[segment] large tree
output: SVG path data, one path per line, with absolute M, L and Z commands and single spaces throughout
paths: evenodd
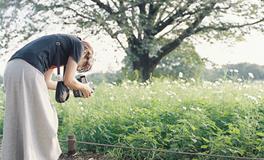
M 22 33 L 27 37 L 39 30 L 48 23 L 57 23 L 62 20 L 65 25 L 76 25 L 80 28 L 90 28 L 97 31 L 103 30 L 113 38 L 117 40 L 121 47 L 126 51 L 128 59 L 131 61 L 131 66 L 133 70 L 139 70 L 143 81 L 147 80 L 160 61 L 167 55 L 176 48 L 180 46 L 183 41 L 196 37 L 212 38 L 240 36 L 250 32 L 253 29 L 261 30 L 263 28 L 264 14 L 263 0 L 165 0 L 62 0 L 58 1 L 40 0 L 13 0 L 5 1 L 1 0 L 0 5 L 4 4 L 5 12 L 1 11 L 1 28 L 5 30 L 1 32 L 3 36 L 1 45 L 4 46 L 8 41 L 5 37 L 17 37 L 17 32 Z M 160 40 L 165 38 L 170 40 L 165 44 L 160 43 Z M 9 27 L 19 23 L 21 24 L 17 28 Z M 11 17 L 17 17 L 16 19 Z

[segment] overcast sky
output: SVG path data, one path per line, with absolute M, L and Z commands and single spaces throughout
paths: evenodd
M 208 59 L 218 64 L 237 63 L 246 62 L 250 63 L 254 63 L 262 65 L 264 65 L 264 34 L 262 33 L 255 33 L 253 34 L 245 37 L 245 41 L 235 43 L 234 45 L 229 46 L 229 44 L 220 43 L 220 42 L 214 44 L 210 44 L 205 42 L 202 44 L 196 46 L 196 49 L 198 53 L 199 53 L 201 57 L 208 57 Z

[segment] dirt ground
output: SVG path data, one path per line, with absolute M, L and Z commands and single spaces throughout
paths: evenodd
M 61 160 L 106 160 L 106 157 L 104 155 L 89 153 L 77 153 L 77 154 L 69 156 L 66 154 L 60 155 L 62 156 L 58 159 Z

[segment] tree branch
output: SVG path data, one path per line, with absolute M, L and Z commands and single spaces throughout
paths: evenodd
M 168 14 L 170 15 L 172 16 L 170 16 L 159 22 L 157 24 L 154 28 L 154 32 L 151 34 L 155 35 L 162 31 L 165 28 L 169 25 L 172 24 L 175 19 L 176 18 L 180 16 L 182 16 L 182 15 L 187 9 L 189 5 L 195 1 L 196 0 L 189 0 L 183 7 L 179 8 L 180 9 L 176 11 L 177 10 L 176 9 L 173 11 L 171 12 L 174 13 L 172 12 L 177 11 L 174 14 L 171 15 L 172 14 Z
M 163 9 L 162 9 L 158 15 L 159 15 L 157 19 L 157 24 L 155 26 L 158 25 L 159 22 L 161 21 L 163 20 L 161 20 L 164 14 L 168 7 L 168 5 L 165 5 Z
M 114 13 L 113 10 L 109 5 L 105 4 L 99 0 L 90 0 L 95 3 L 100 7 L 98 8 L 100 8 L 104 10 L 110 14 L 113 14 Z
M 226 25 L 224 24 L 221 26 L 214 26 L 216 25 L 208 26 L 200 27 L 195 30 L 194 33 L 197 33 L 209 30 L 224 31 L 226 31 L 230 29 L 237 28 L 242 28 L 248 26 L 250 26 L 261 23 L 262 22 L 264 22 L 264 16 L 263 18 L 258 20 L 254 22 L 241 24 L 230 24 Z
M 205 7 L 203 11 L 200 12 L 197 16 L 195 20 L 192 24 L 190 24 L 188 28 L 183 31 L 179 36 L 179 37 L 172 41 L 167 44 L 160 49 L 157 54 L 157 57 L 153 58 L 153 62 L 157 64 L 162 58 L 168 54 L 177 47 L 179 46 L 184 39 L 192 35 L 195 29 L 196 28 L 198 27 L 204 18 L 212 12 L 213 8 L 217 2 L 215 1 L 210 4 L 210 5 Z
M 156 17 L 157 19 L 158 12 L 162 4 L 162 3 L 157 2 L 157 4 L 153 4 L 155 3 L 153 2 L 151 3 L 150 3 L 148 15 L 147 20 L 148 24 L 148 28 L 146 29 L 145 33 L 150 35 L 151 33 L 152 31 L 153 33 L 153 28 L 155 21 Z

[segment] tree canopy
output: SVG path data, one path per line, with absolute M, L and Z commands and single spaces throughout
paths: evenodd
M 1 9 L 1 46 L 5 48 L 10 40 L 16 38 L 20 40 L 29 36 L 41 30 L 44 26 L 55 23 L 61 23 L 76 27 L 76 31 L 88 29 L 94 33 L 104 31 L 117 41 L 127 54 L 128 59 L 131 61 L 131 66 L 133 70 L 139 70 L 143 80 L 147 80 L 152 72 L 163 58 L 169 54 L 176 48 L 180 46 L 183 41 L 187 41 L 196 37 L 201 37 L 209 39 L 216 38 L 238 37 L 249 33 L 252 29 L 256 30 L 263 31 L 264 9 L 262 0 L 197 0 L 98 0 L 91 0 L 87 1 L 81 0 L 61 0 L 57 1 L 41 0 L 37 1 L 33 0 L 16 0 L 4 1 L 2 0 L 0 4 L 5 9 Z M 159 42 L 164 38 L 169 39 L 165 45 Z M 17 35 L 23 35 L 21 38 Z
M 161 60 L 161 61 L 154 72 L 154 76 L 163 76 L 173 78 L 189 79 L 192 78 L 198 80 L 201 78 L 202 72 L 203 72 L 205 68 L 205 64 L 198 54 L 195 50 L 194 46 L 191 44 L 185 42 L 183 43 L 182 43 L 180 47 L 177 47 L 177 49 L 173 50 L 172 53 L 167 56 Z

